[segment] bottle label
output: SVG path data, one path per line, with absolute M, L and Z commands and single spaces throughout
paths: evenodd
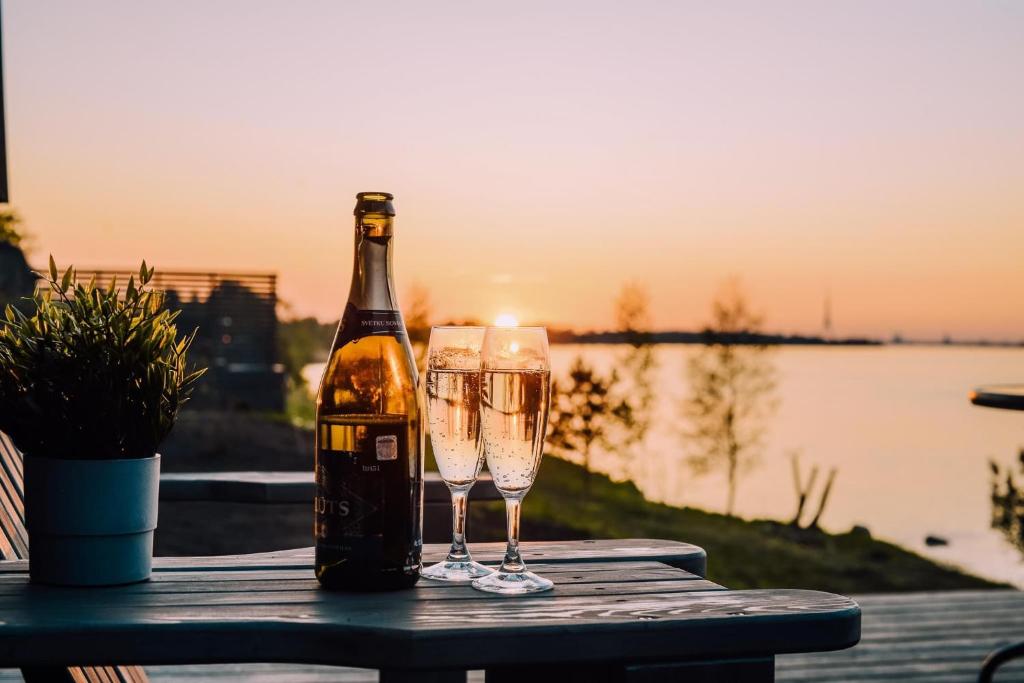
M 403 319 L 399 311 L 391 310 L 381 310 L 359 309 L 350 303 L 346 307 L 341 324 L 342 328 L 341 333 L 343 339 L 350 340 L 373 335 L 404 336 L 406 332 Z
M 400 454 L 408 450 L 408 423 L 392 421 L 384 424 L 346 424 L 324 420 L 318 426 L 318 450 L 316 480 L 316 496 L 314 502 L 316 535 L 318 547 L 327 547 L 344 554 L 356 554 L 367 560 L 387 551 L 386 543 L 398 541 L 408 534 L 394 533 L 410 524 L 413 515 L 409 473 L 404 471 Z

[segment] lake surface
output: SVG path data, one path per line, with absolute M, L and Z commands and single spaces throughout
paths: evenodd
M 832 531 L 845 531 L 855 524 L 865 525 L 875 535 L 944 562 L 956 564 L 976 574 L 1024 586 L 1023 556 L 989 528 L 990 500 L 989 458 L 1005 464 L 1015 463 L 1018 449 L 1024 447 L 1024 413 L 980 408 L 968 404 L 968 390 L 985 383 L 1024 382 L 1024 349 L 929 346 L 841 347 L 792 347 L 772 351 L 778 375 L 778 412 L 772 417 L 761 462 L 740 481 L 735 511 L 743 517 L 791 518 L 796 504 L 789 453 L 799 449 L 805 473 L 813 463 L 820 466 L 819 483 L 833 466 L 839 470 L 821 525 Z M 720 473 L 696 477 L 685 463 L 688 445 L 679 406 L 688 389 L 685 362 L 699 347 L 688 345 L 658 345 L 655 390 L 659 398 L 652 426 L 642 447 L 636 450 L 632 479 L 650 500 L 722 511 L 726 497 L 725 479 Z M 603 371 L 612 368 L 627 350 L 615 345 L 557 345 L 552 347 L 553 374 L 562 376 L 578 354 Z M 594 468 L 615 474 L 621 472 L 619 458 L 600 454 L 593 459 Z M 947 547 L 927 547 L 923 540 L 929 533 L 950 540 Z M 315 387 L 323 365 L 308 366 L 306 373 Z

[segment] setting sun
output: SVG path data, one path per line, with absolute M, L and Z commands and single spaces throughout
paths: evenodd
M 494 325 L 500 327 L 517 327 L 519 323 L 517 317 L 510 313 L 502 313 L 497 316 L 494 321 Z

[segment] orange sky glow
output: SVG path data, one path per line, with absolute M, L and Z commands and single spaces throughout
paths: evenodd
M 711 296 L 724 278 L 738 274 L 770 330 L 819 333 L 825 292 L 831 291 L 836 334 L 1023 338 L 1024 327 L 1024 4 L 901 2 L 666 3 L 646 2 L 483 3 L 77 2 L 6 2 L 3 30 L 12 204 L 33 234 L 32 262 L 42 264 L 50 251 L 62 265 L 132 266 L 144 258 L 156 267 L 277 271 L 289 313 L 330 319 L 341 312 L 351 271 L 351 210 L 357 190 L 386 190 L 396 194 L 396 269 L 400 291 L 426 286 L 437 318 L 515 314 L 520 320 L 583 328 L 610 328 L 614 298 L 624 281 L 641 281 L 651 290 L 653 324 L 660 329 L 693 329 L 705 321 Z

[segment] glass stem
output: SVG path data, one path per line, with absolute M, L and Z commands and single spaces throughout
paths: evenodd
M 452 502 L 453 538 L 451 547 L 446 560 L 452 562 L 471 562 L 471 556 L 465 544 L 465 525 L 468 491 L 464 489 L 451 488 Z
M 519 550 L 519 541 L 521 498 L 517 497 L 509 497 L 505 499 L 507 516 L 508 543 L 505 556 L 500 569 L 503 572 L 520 573 L 525 571 L 525 566 L 521 558 Z

